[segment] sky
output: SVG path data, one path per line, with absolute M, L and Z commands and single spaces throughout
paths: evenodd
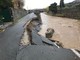
M 35 9 L 48 7 L 50 4 L 56 2 L 59 6 L 60 0 L 24 0 L 24 7 L 23 8 L 27 10 L 30 9 Z M 75 0 L 64 0 L 65 3 L 68 3 L 73 1 Z

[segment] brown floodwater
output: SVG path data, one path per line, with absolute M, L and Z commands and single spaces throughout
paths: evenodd
M 43 23 L 41 27 L 42 28 L 40 32 L 38 33 L 40 34 L 44 36 L 45 36 L 45 35 L 47 28 L 53 28 L 55 31 L 55 33 L 54 33 L 52 38 L 51 39 L 59 41 L 63 44 L 64 48 L 68 48 L 72 49 L 72 48 L 80 50 L 80 21 L 78 20 L 66 18 L 58 17 L 47 15 L 45 13 L 41 13 L 42 23 Z

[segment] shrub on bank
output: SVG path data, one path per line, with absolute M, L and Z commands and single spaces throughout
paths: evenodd
M 61 17 L 65 17 L 64 14 L 56 14 L 56 16 Z

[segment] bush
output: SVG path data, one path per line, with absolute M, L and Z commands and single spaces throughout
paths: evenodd
M 61 17 L 65 17 L 64 14 L 56 14 L 56 16 Z
M 76 8 L 80 10 L 80 4 L 79 4 L 75 6 L 77 7 Z
M 49 11 L 50 11 L 55 14 L 57 13 L 57 3 L 54 3 L 49 6 Z
M 61 8 L 65 7 L 64 0 L 60 0 L 60 8 Z

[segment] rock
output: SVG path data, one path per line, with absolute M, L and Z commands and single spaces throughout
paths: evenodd
M 54 30 L 55 29 L 49 28 L 48 28 L 46 33 L 45 34 L 47 38 L 51 38 L 53 36 Z

